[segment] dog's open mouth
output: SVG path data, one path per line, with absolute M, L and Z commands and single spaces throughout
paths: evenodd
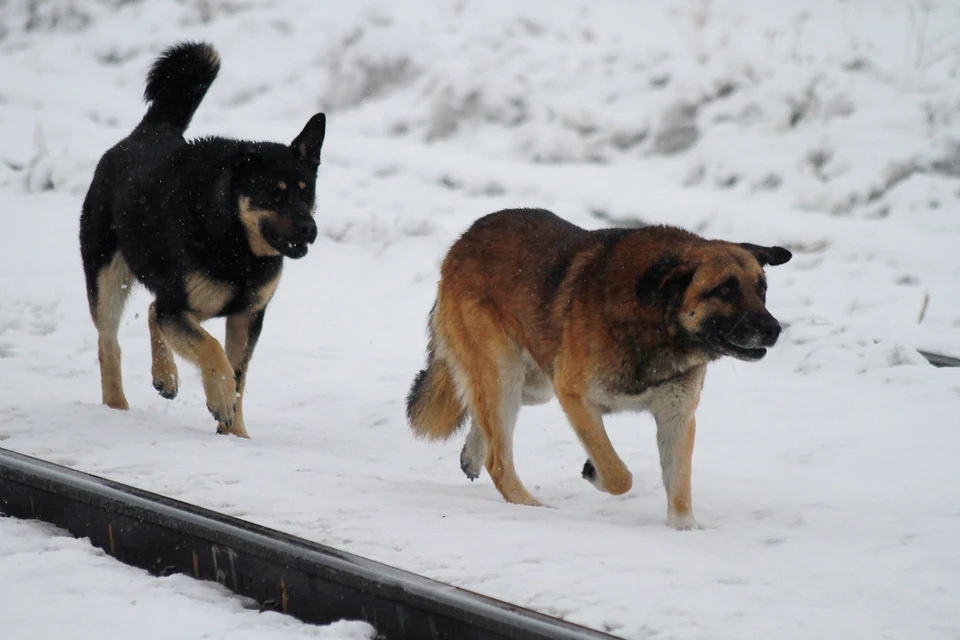
M 296 259 L 304 257 L 307 253 L 309 244 L 307 241 L 296 241 L 283 239 L 269 229 L 265 227 L 262 232 L 265 238 L 272 247 L 282 255 L 289 258 Z
M 761 359 L 767 354 L 767 349 L 762 347 L 747 347 L 739 345 L 726 337 L 721 335 L 715 335 L 710 338 L 710 343 L 713 348 L 719 352 L 745 361 L 756 361 Z
M 287 257 L 295 259 L 300 258 L 306 255 L 308 251 L 308 242 L 286 242 L 283 248 L 278 250 Z

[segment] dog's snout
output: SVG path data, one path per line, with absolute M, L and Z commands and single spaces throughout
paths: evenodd
M 782 330 L 780 323 L 771 315 L 767 314 L 760 319 L 757 325 L 757 330 L 765 344 L 770 345 L 774 344 L 777 340 Z
M 316 223 L 313 218 L 301 218 L 294 223 L 292 232 L 294 240 L 298 242 L 314 243 L 318 233 Z

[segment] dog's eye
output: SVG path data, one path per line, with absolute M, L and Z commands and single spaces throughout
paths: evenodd
M 707 296 L 710 297 L 715 297 L 727 302 L 734 300 L 740 293 L 739 285 L 735 279 L 730 278 L 712 290 Z

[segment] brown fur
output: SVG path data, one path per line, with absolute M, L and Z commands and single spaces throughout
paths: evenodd
M 152 301 L 148 313 L 148 323 L 150 335 L 152 364 L 151 371 L 154 386 L 162 396 L 169 399 L 175 397 L 178 391 L 178 371 L 173 357 L 173 353 L 158 324 L 156 314 L 156 303 Z
M 261 225 L 265 217 L 275 221 L 277 217 L 275 212 L 267 209 L 253 208 L 250 203 L 250 197 L 243 196 L 238 199 L 238 209 L 241 222 L 244 226 L 251 251 L 255 256 L 266 257 L 278 256 L 281 254 L 262 236 Z
M 515 474 L 512 451 L 513 430 L 520 405 L 545 402 L 555 394 L 589 457 L 583 475 L 600 490 L 619 495 L 632 488 L 632 474 L 617 454 L 604 429 L 602 414 L 626 410 L 648 410 L 654 414 L 668 505 L 668 524 L 677 528 L 695 528 L 690 488 L 695 419 L 707 363 L 725 354 L 756 361 L 775 341 L 781 327 L 765 309 L 763 265 L 785 263 L 791 255 L 786 249 L 707 240 L 678 228 L 611 229 L 587 232 L 543 210 L 508 210 L 480 218 L 450 249 L 442 265 L 436 304 L 431 314 L 428 367 L 418 375 L 407 399 L 407 414 L 415 434 L 431 439 L 449 438 L 469 413 L 473 423 L 460 462 L 468 477 L 475 478 L 482 462 L 499 491 L 509 503 L 539 504 Z
M 220 314 L 234 296 L 233 288 L 229 282 L 218 281 L 199 273 L 189 273 L 185 281 L 185 289 L 189 307 L 201 322 Z

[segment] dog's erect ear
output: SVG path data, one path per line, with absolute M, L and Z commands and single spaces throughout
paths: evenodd
M 320 163 L 320 154 L 325 134 L 325 130 L 326 118 L 324 113 L 318 113 L 311 118 L 297 137 L 291 142 L 291 147 L 296 154 L 308 162 L 312 167 L 316 168 Z
M 635 293 L 640 306 L 647 306 L 659 303 L 669 304 L 678 300 L 686 290 L 693 278 L 696 269 L 684 266 L 680 260 L 672 256 L 666 256 L 656 261 L 643 273 L 638 277 L 635 286 Z
M 785 248 L 777 246 L 767 247 L 757 245 L 749 243 L 739 243 L 740 247 L 750 252 L 757 260 L 761 267 L 781 265 L 789 261 L 792 257 L 792 252 Z

